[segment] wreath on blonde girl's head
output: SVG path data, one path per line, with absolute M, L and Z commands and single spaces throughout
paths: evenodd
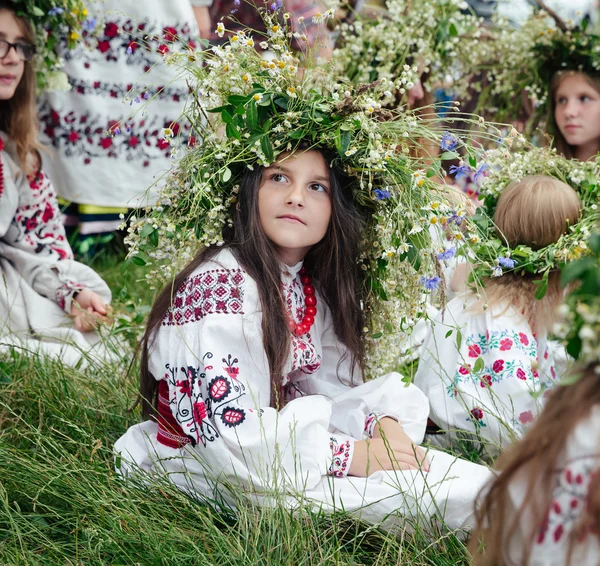
M 34 27 L 36 34 L 36 56 L 34 60 L 37 69 L 38 85 L 38 90 L 70 90 L 66 75 L 60 71 L 62 62 L 56 50 L 58 42 L 64 41 L 69 49 L 75 48 L 81 40 L 83 34 L 88 34 L 96 28 L 98 22 L 88 17 L 88 11 L 83 0 L 11 0 L 17 15 L 30 21 Z
M 231 225 L 241 180 L 248 170 L 273 163 L 283 153 L 314 147 L 335 155 L 335 163 L 351 180 L 354 201 L 366 220 L 359 261 L 364 273 L 363 303 L 368 324 L 365 331 L 372 355 L 367 357 L 368 373 L 373 375 L 392 369 L 397 362 L 397 343 L 402 330 L 411 327 L 424 310 L 424 286 L 419 282 L 436 280 L 437 258 L 428 227 L 451 223 L 452 245 L 459 246 L 462 234 L 458 223 L 465 212 L 445 200 L 443 187 L 430 179 L 440 171 L 440 161 L 425 165 L 412 156 L 411 149 L 424 140 L 441 141 L 441 136 L 416 115 L 384 109 L 389 83 L 385 80 L 357 86 L 331 78 L 323 80 L 324 72 L 310 52 L 293 53 L 290 40 L 303 41 L 303 28 L 289 26 L 290 14 L 263 12 L 267 33 L 263 37 L 251 29 L 230 34 L 220 22 L 215 31 L 227 41 L 202 53 L 167 54 L 165 61 L 176 66 L 191 87 L 193 102 L 184 115 L 192 124 L 191 146 L 172 169 L 155 207 L 130 224 L 128 241 L 133 262 L 154 265 L 148 279 L 168 279 L 202 247 L 224 245 L 223 230 Z M 499 129 L 486 124 L 482 135 L 499 136 Z M 177 135 L 171 128 L 164 128 L 165 141 L 171 142 Z M 323 23 L 334 14 L 330 11 L 316 17 Z M 272 54 L 269 60 L 260 55 L 266 50 Z
M 557 154 L 555 149 L 526 147 L 514 153 L 501 149 L 489 151 L 486 155 L 486 176 L 481 185 L 480 193 L 483 204 L 478 213 L 470 222 L 470 233 L 467 240 L 470 244 L 469 256 L 473 258 L 473 279 L 476 284 L 489 277 L 500 277 L 506 273 L 520 273 L 538 275 L 536 298 L 541 299 L 546 294 L 549 274 L 563 266 L 590 254 L 588 242 L 590 236 L 598 227 L 600 220 L 600 160 L 584 162 L 568 159 Z M 553 177 L 572 187 L 579 195 L 582 205 L 581 216 L 557 242 L 536 250 L 524 245 L 509 247 L 497 234 L 493 219 L 498 200 L 502 192 L 510 183 L 532 175 L 543 175 Z

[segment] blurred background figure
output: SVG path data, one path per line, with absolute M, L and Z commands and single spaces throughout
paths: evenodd
M 102 23 L 84 33 L 84 44 L 75 50 L 62 50 L 71 91 L 43 93 L 39 105 L 42 142 L 51 150 L 45 158 L 44 166 L 55 185 L 65 207 L 63 220 L 71 235 L 78 234 L 73 246 L 82 256 L 94 253 L 97 244 L 110 239 L 128 208 L 138 208 L 154 201 L 163 174 L 169 169 L 176 149 L 189 145 L 189 125 L 180 120 L 188 95 L 188 86 L 177 78 L 176 69 L 164 64 L 164 58 L 172 51 L 195 50 L 199 45 L 199 28 L 206 35 L 210 28 L 208 8 L 211 0 L 148 0 L 142 3 L 134 0 L 106 0 L 89 6 L 90 20 Z

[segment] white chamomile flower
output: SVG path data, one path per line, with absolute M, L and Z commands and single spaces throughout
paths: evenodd
M 216 32 L 218 36 L 218 37 L 222 38 L 224 35 L 225 31 L 225 27 L 223 23 L 221 22 L 220 21 L 217 25 Z

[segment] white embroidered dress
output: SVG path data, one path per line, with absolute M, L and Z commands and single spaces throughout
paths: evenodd
M 355 442 L 371 433 L 377 416 L 387 415 L 397 418 L 415 443 L 422 442 L 428 411 L 427 399 L 415 386 L 406 386 L 396 373 L 351 388 L 349 358 L 341 360 L 345 350 L 334 334 L 331 315 L 322 299 L 318 301 L 316 321 L 307 335 L 293 339 L 285 374 L 288 403 L 280 412 L 270 407 L 269 371 L 261 337 L 261 306 L 255 281 L 242 269 L 229 250 L 222 250 L 212 261 L 202 264 L 174 295 L 173 304 L 159 330 L 150 351 L 150 370 L 159 382 L 159 424 L 149 421 L 133 426 L 115 444 L 118 470 L 125 475 L 141 470 L 165 473 L 182 489 L 207 495 L 222 494 L 213 478 L 229 482 L 262 501 L 275 487 L 289 495 L 290 505 L 305 497 L 328 510 L 341 509 L 359 513 L 363 519 L 377 522 L 397 512 L 406 517 L 442 515 L 450 528 L 471 527 L 473 499 L 490 474 L 489 469 L 437 452 L 430 452 L 431 472 L 417 471 L 398 473 L 376 472 L 368 478 L 347 477 Z M 300 265 L 283 270 L 282 283 L 289 313 L 299 323 L 304 312 L 304 296 L 299 274 Z
M 532 524 L 532 519 L 527 507 L 521 519 L 514 539 L 509 546 L 507 564 L 520 565 L 524 563 L 523 556 L 526 542 L 534 540 L 529 566 L 563 566 L 568 564 L 569 547 L 573 530 L 577 527 L 589 498 L 598 496 L 590 492 L 590 483 L 600 472 L 600 407 L 595 406 L 588 417 L 578 424 L 568 439 L 565 450 L 555 472 L 555 485 L 551 502 L 541 525 Z M 575 537 L 570 564 L 573 566 L 597 566 L 600 562 L 600 533 L 586 530 Z M 529 479 L 527 467 L 508 487 L 513 511 L 520 508 L 525 500 Z
M 554 386 L 556 374 L 547 346 L 545 337 L 535 335 L 525 317 L 508 304 L 502 304 L 482 311 L 474 294 L 468 293 L 451 300 L 443 311 L 431 322 L 429 334 L 422 348 L 422 354 L 414 382 L 428 397 L 431 410 L 431 418 L 446 434 L 436 435 L 435 441 L 448 445 L 456 436 L 455 431 L 467 431 L 469 437 L 479 437 L 496 448 L 500 448 L 520 436 L 541 410 L 544 391 Z
M 1 133 L 0 148 L 0 315 L 0 345 L 4 348 L 8 345 L 22 346 L 31 351 L 42 352 L 58 356 L 66 363 L 76 363 L 84 350 L 87 354 L 98 339 L 97 333 L 81 333 L 76 330 L 69 316 L 73 294 L 85 288 L 96 291 L 107 304 L 111 299 L 111 293 L 104 281 L 90 268 L 74 260 L 60 220 L 60 212 L 52 184 L 42 171 L 37 178 L 28 178 L 19 167 L 14 144 Z
M 106 207 L 141 207 L 154 200 L 160 179 L 172 164 L 171 152 L 174 146 L 186 146 L 189 141 L 189 123 L 179 119 L 183 114 L 189 91 L 188 84 L 179 79 L 176 68 L 165 64 L 164 57 L 175 49 L 181 52 L 198 46 L 198 28 L 189 0 L 106 0 L 89 4 L 90 16 L 103 23 L 100 33 L 83 31 L 83 39 L 90 41 L 90 49 L 82 44 L 74 50 L 62 49 L 71 90 L 42 93 L 39 111 L 43 143 L 49 146 L 51 157 L 45 157 L 44 167 L 63 198 L 76 203 Z M 172 143 L 163 135 L 166 127 L 173 131 Z

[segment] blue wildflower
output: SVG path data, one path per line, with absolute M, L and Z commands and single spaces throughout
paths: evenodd
M 141 102 L 141 98 L 138 96 L 136 96 L 135 101 L 135 103 L 139 104 Z
M 428 278 L 429 277 L 421 276 L 418 282 L 428 290 L 434 290 L 438 288 L 441 282 L 441 278 L 436 276 Z
M 516 265 L 518 263 L 514 260 L 510 258 L 506 257 L 499 257 L 498 260 L 498 264 L 502 267 L 509 269 L 513 269 Z
M 449 247 L 437 255 L 437 259 L 441 261 L 449 260 L 455 256 L 456 250 L 454 247 Z
M 462 178 L 466 177 L 470 174 L 471 170 L 469 166 L 465 164 L 457 166 L 454 165 L 450 166 L 449 171 L 450 175 L 454 175 L 455 179 L 458 180 Z
M 240 4 L 240 0 L 234 0 L 234 2 L 233 2 L 235 6 L 239 6 Z
M 86 20 L 85 20 L 83 24 L 83 27 L 88 31 L 92 31 L 96 28 L 97 22 L 98 21 L 94 18 L 90 18 Z
M 64 11 L 64 9 L 59 7 L 52 7 L 47 14 L 51 16 L 58 15 L 62 14 Z
M 453 151 L 458 145 L 458 139 L 447 131 L 442 135 L 440 146 L 443 151 Z
M 484 175 L 485 171 L 487 170 L 488 166 L 488 165 L 484 163 L 479 166 L 479 167 L 476 171 L 473 178 L 474 182 L 478 184 L 481 179 Z
M 133 53 L 133 49 L 132 49 L 131 45 L 129 45 L 126 51 L 127 55 L 131 55 Z
M 115 127 L 113 131 L 115 135 L 119 135 L 121 134 L 121 130 L 118 126 L 116 127 Z
M 387 199 L 391 197 L 391 195 L 390 191 L 381 189 L 376 189 L 373 191 L 377 200 L 383 200 Z
M 149 96 L 148 92 L 144 92 L 143 95 L 142 95 L 145 100 L 146 100 L 150 97 Z

